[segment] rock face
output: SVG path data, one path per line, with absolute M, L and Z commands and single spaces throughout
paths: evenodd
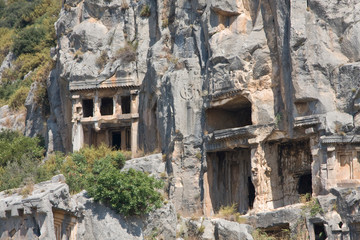
M 175 239 L 176 217 L 174 206 L 169 202 L 161 208 L 142 218 L 125 218 L 104 205 L 95 202 L 87 196 L 85 191 L 70 197 L 68 186 L 64 182 L 64 177 L 60 174 L 49 181 L 34 185 L 32 190 L 25 196 L 23 188 L 17 191 L 0 193 L 0 239 L 18 239 L 25 238 L 30 240 L 35 239 L 61 239 L 65 237 L 69 239 L 119 239 L 123 240 L 134 239 L 143 239 L 154 235 L 163 237 L 161 239 Z
M 360 142 L 359 39 L 359 15 L 360 5 L 359 1 L 315 0 L 280 1 L 216 0 L 139 0 L 65 0 L 56 27 L 58 45 L 55 52 L 57 64 L 48 81 L 48 91 L 51 113 L 47 126 L 49 150 L 73 151 L 87 142 L 96 145 L 103 143 L 125 150 L 131 149 L 132 153 L 161 151 L 162 156 L 150 158 L 151 164 L 147 166 L 134 163 L 139 169 L 159 173 L 165 172 L 169 179 L 167 192 L 178 214 L 189 216 L 200 213 L 212 218 L 222 206 L 230 205 L 235 202 L 239 213 L 270 211 L 297 204 L 303 194 L 318 197 L 321 205 L 327 206 L 326 201 L 337 201 L 338 211 L 329 211 L 320 216 L 306 218 L 304 225 L 311 239 L 317 238 L 320 233 L 345 239 L 357 239 L 360 233 L 356 204 L 360 182 L 359 146 Z M 289 223 L 301 212 L 291 209 L 292 214 L 286 214 L 276 216 L 278 226 L 254 225 L 270 232 L 272 227 L 292 231 L 297 228 Z M 225 225 L 217 224 L 217 231 L 223 231 Z M 351 200 L 343 194 L 351 190 Z M 339 222 L 331 223 L 331 215 Z M 342 230 L 330 227 L 338 224 Z
M 6 105 L 0 108 L 0 129 L 9 129 L 17 131 L 24 132 L 25 127 L 26 111 L 12 111 L 8 105 Z

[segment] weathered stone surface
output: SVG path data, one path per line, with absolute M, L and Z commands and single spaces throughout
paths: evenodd
M 165 174 L 166 173 L 165 168 L 165 163 L 163 159 L 162 154 L 158 154 L 148 155 L 144 157 L 138 158 L 134 158 L 130 160 L 127 161 L 121 171 L 125 171 L 131 168 L 135 169 L 136 170 L 146 172 L 150 174 L 155 176 L 160 177 L 161 174 Z
M 124 169 L 132 167 L 158 176 L 166 172 L 169 180 L 168 192 L 176 211 L 187 217 L 200 212 L 212 217 L 223 203 L 227 204 L 235 200 L 245 213 L 250 207 L 255 212 L 280 209 L 255 216 L 257 227 L 267 228 L 289 223 L 291 232 L 296 227 L 292 224 L 301 213 L 298 207 L 281 209 L 284 205 L 297 203 L 301 194 L 326 195 L 319 198 L 324 209 L 331 209 L 336 197 L 340 210 L 327 210 L 325 214 L 306 218 L 310 238 L 315 240 L 314 225 L 322 222 L 328 236 L 349 238 L 356 231 L 358 195 L 351 192 L 349 200 L 337 187 L 357 187 L 360 183 L 358 156 L 358 138 L 360 126 L 359 59 L 359 18 L 360 3 L 354 1 L 320 0 L 278 1 L 216 0 L 124 1 L 66 0 L 56 25 L 58 44 L 56 51 L 57 64 L 48 81 L 51 115 L 47 122 L 48 151 L 60 150 L 71 151 L 78 140 L 72 132 L 74 110 L 68 89 L 90 81 L 94 92 L 98 83 L 112 83 L 125 78 L 139 87 L 139 116 L 132 132 L 137 132 L 139 148 L 148 153 L 160 148 L 161 154 L 129 161 Z M 236 171 L 243 161 L 230 157 L 237 149 L 247 149 L 246 161 L 248 170 L 239 177 Z M 131 44 L 136 60 L 126 61 L 118 54 Z M 249 118 L 238 126 L 230 125 L 237 115 L 233 112 L 241 112 Z M 3 107 L 0 119 L 0 124 L 12 118 L 7 108 Z M 216 229 L 221 232 L 238 225 L 220 222 Z M 209 163 L 215 156 L 220 159 L 226 168 L 219 164 L 214 167 Z M 236 195 L 239 191 L 238 186 L 249 192 L 241 198 Z M 149 16 L 140 15 L 146 4 L 149 8 Z M 219 179 L 211 182 L 211 172 L 215 172 Z M 149 225 L 148 235 L 157 225 Z M 211 240 L 213 230 L 206 230 Z M 341 219 L 343 227 L 336 227 Z M 230 230 L 237 236 L 237 230 Z M 109 136 L 105 142 L 111 143 Z M 195 222 L 193 226 L 202 226 Z M 241 179 L 243 184 L 236 184 Z
M 5 105 L 0 108 L 0 129 L 9 129 L 17 131 L 24 132 L 25 127 L 26 111 L 12 111 L 8 105 Z
M 221 240 L 253 240 L 253 236 L 252 238 L 251 233 L 253 229 L 250 225 L 235 223 L 237 222 L 231 222 L 226 220 L 220 219 L 215 219 L 211 221 L 215 224 L 215 238 Z
M 40 85 L 38 82 L 34 82 L 31 86 L 31 88 L 25 102 L 25 106 L 27 110 L 26 117 L 25 131 L 25 135 L 31 137 L 40 136 L 44 137 L 45 135 L 44 123 L 46 122 L 44 109 L 43 108 L 38 102 L 35 95 L 38 90 L 39 92 Z
M 9 52 L 6 56 L 2 63 L 1 62 L 0 69 L 0 78 L 1 80 L 2 73 L 4 70 L 10 68 L 12 66 L 12 62 L 14 59 L 15 58 L 13 53 L 11 52 Z

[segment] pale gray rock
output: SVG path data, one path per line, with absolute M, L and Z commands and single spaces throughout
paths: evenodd
M 141 230 L 142 226 L 141 220 L 134 218 L 126 219 L 114 211 L 103 205 L 98 203 L 94 202 L 91 198 L 87 197 L 86 192 L 82 192 L 74 196 L 75 201 L 79 204 L 83 206 L 82 216 L 78 225 L 78 229 L 77 233 L 78 239 L 91 239 L 89 240 L 103 239 L 116 240 L 114 239 L 124 240 L 128 240 L 143 239 L 143 235 Z
M 5 106 L 0 107 L 0 129 L 8 129 L 16 131 L 24 132 L 25 128 L 26 111 L 12 111 L 8 105 L 3 105 Z
M 221 14 L 229 16 L 233 15 L 237 15 L 240 14 L 238 8 L 239 1 L 233 0 L 226 0 L 222 1 L 216 0 L 212 0 L 211 2 L 211 6 L 213 10 L 220 13 Z
M 215 239 L 224 240 L 253 240 L 253 236 L 252 238 L 251 233 L 253 229 L 250 225 L 244 224 L 240 224 L 236 222 L 233 222 L 222 219 L 215 219 L 211 221 L 214 223 L 215 227 Z
M 144 157 L 139 158 L 135 158 L 126 161 L 124 166 L 121 171 L 126 171 L 130 169 L 131 168 L 140 171 L 148 173 L 153 176 L 160 177 L 160 174 L 165 174 L 166 172 L 165 167 L 165 163 L 162 157 L 161 153 L 158 154 L 148 155 Z
M 45 115 L 45 113 L 42 105 L 40 104 L 38 99 L 36 99 L 36 92 L 39 91 L 39 88 L 42 87 L 38 82 L 34 82 L 31 86 L 30 90 L 25 102 L 25 106 L 27 110 L 26 118 L 25 131 L 25 135 L 31 137 L 40 136 L 44 137 L 45 135 L 44 123 L 46 122 Z
M 13 53 L 11 52 L 9 52 L 6 56 L 2 63 L 1 62 L 0 69 L 0 78 L 1 80 L 2 73 L 4 70 L 10 68 L 12 65 L 12 63 L 15 59 L 15 57 Z

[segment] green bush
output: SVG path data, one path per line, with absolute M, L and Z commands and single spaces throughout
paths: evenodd
M 94 162 L 100 159 L 109 158 L 113 161 L 115 165 L 119 166 L 119 170 L 123 166 L 125 162 L 125 158 L 121 152 L 112 151 L 112 149 L 104 145 L 99 146 L 101 147 L 86 147 L 77 152 L 75 152 L 66 157 L 65 161 L 61 168 L 61 172 L 63 173 L 66 178 L 66 181 L 69 186 L 69 188 L 72 193 L 76 193 L 88 188 L 88 176 L 92 174 L 93 170 Z
M 150 17 L 151 13 L 150 6 L 148 5 L 144 5 L 141 10 L 140 15 L 142 17 Z
M 41 50 L 37 48 L 37 47 L 41 41 L 45 36 L 46 33 L 44 28 L 41 26 L 33 26 L 22 29 L 16 36 L 15 36 L 13 45 L 12 50 L 17 57 L 21 54 L 26 53 L 35 53 L 37 49 L 38 50 Z
M 0 0 L 0 63 L 11 49 L 17 57 L 12 67 L 4 71 L 2 77 L 2 86 L 0 90 L 0 105 L 7 104 L 10 97 L 19 87 L 24 86 L 29 87 L 33 81 L 46 79 L 54 65 L 50 56 L 50 48 L 56 45 L 56 36 L 54 24 L 58 17 L 58 14 L 61 8 L 61 1 L 55 0 L 10 0 L 8 1 Z M 32 71 L 32 75 L 24 81 L 24 76 Z M 39 103 L 45 105 L 47 100 L 45 99 Z M 45 97 L 45 93 L 43 89 L 40 95 Z
M 146 214 L 156 208 L 160 207 L 162 203 L 162 199 L 161 194 L 156 190 L 163 187 L 163 182 L 147 175 L 145 173 L 131 169 L 125 172 L 121 172 L 116 168 L 111 165 L 109 159 L 104 159 L 95 164 L 93 175 L 89 180 L 91 183 L 88 189 L 89 195 L 93 197 L 96 201 L 100 201 L 107 205 L 108 205 L 118 212 L 124 214 L 125 216 Z
M 39 161 L 43 158 L 44 149 L 39 144 L 41 139 L 37 138 L 32 138 L 24 136 L 21 133 L 9 130 L 3 130 L 0 134 L 0 166 L 5 166 L 9 163 L 14 162 L 19 162 L 25 157 L 30 159 L 34 161 Z
M 102 202 L 125 216 L 146 214 L 156 208 L 160 207 L 162 203 L 162 196 L 157 190 L 163 188 L 163 182 L 152 177 L 145 173 L 131 169 L 122 173 L 120 170 L 124 166 L 126 158 L 122 152 L 114 151 L 110 148 L 103 145 L 97 148 L 93 147 L 86 147 L 65 157 L 60 153 L 56 153 L 48 157 L 44 164 L 41 164 L 44 149 L 40 145 L 40 140 L 36 138 L 23 137 L 20 133 L 9 131 L 2 131 L 0 135 L 0 191 L 18 187 L 27 183 L 35 183 L 49 179 L 54 175 L 61 173 L 66 177 L 66 182 L 69 186 L 70 192 L 75 193 L 84 189 L 88 191 L 89 195 L 97 201 Z
M 38 170 L 39 166 L 43 157 L 44 148 L 40 146 L 40 139 L 27 137 L 18 132 L 7 130 L 0 132 L 0 191 L 7 189 L 19 187 L 22 184 L 29 181 L 37 182 Z

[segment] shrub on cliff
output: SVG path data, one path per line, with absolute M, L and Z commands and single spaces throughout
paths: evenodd
M 162 199 L 161 194 L 156 190 L 163 187 L 163 182 L 147 175 L 148 174 L 132 169 L 121 173 L 118 168 L 114 166 L 111 158 L 104 158 L 106 159 L 101 159 L 95 162 L 94 166 L 93 173 L 88 179 L 90 184 L 88 189 L 87 189 L 90 196 L 94 197 L 94 200 L 102 202 L 111 207 L 118 212 L 124 214 L 125 216 L 146 214 L 156 208 L 160 207 L 162 203 Z
M 36 182 L 40 163 L 43 157 L 44 149 L 40 144 L 40 139 L 27 137 L 18 132 L 8 130 L 0 131 L 0 191 L 7 189 L 18 187 L 26 182 Z

